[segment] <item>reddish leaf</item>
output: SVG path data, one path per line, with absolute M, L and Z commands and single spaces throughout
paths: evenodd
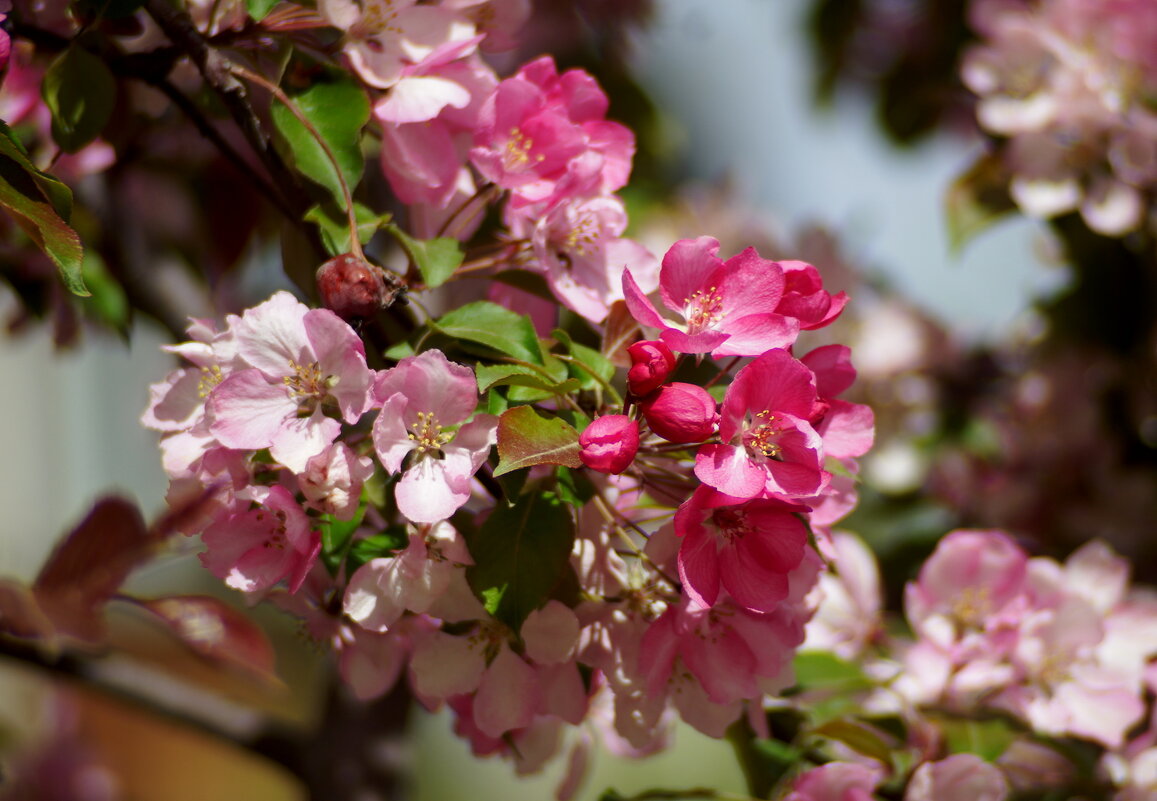
M 33 594 L 40 607 L 60 631 L 91 643 L 99 642 L 104 634 L 102 607 L 117 591 L 133 568 L 149 555 L 160 536 L 148 530 L 136 506 L 121 498 L 108 497 L 98 500 L 87 516 L 54 550 L 33 585 Z
M 553 464 L 576 468 L 581 467 L 579 439 L 579 434 L 572 426 L 560 419 L 541 415 L 531 406 L 518 406 L 508 410 L 500 416 L 497 431 L 497 444 L 499 455 L 499 463 L 494 472 L 495 477 L 522 468 L 540 464 Z
M 612 304 L 605 324 L 601 352 L 611 363 L 619 367 L 630 367 L 632 362 L 626 348 L 641 335 L 641 327 L 630 313 L 624 301 L 619 300 Z
M 213 662 L 242 668 L 264 680 L 279 683 L 274 670 L 274 651 L 263 631 L 247 617 L 218 599 L 208 596 L 189 595 L 165 597 L 138 601 L 140 605 L 155 615 L 168 629 L 197 654 Z

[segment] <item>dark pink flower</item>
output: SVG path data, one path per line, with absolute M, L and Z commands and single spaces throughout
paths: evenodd
M 788 260 L 779 262 L 784 278 L 783 294 L 776 311 L 781 314 L 798 320 L 802 329 L 811 330 L 826 326 L 838 317 L 848 302 L 848 294 L 841 292 L 833 296 L 823 288 L 823 282 L 818 270 L 813 265 L 800 261 Z
M 695 475 L 704 483 L 736 498 L 776 497 L 791 499 L 815 497 L 827 487 L 831 475 L 823 469 L 824 453 L 822 439 L 809 422 L 817 401 L 814 375 L 806 366 L 783 350 L 776 349 L 765 353 L 742 369 L 729 387 L 723 403 L 719 432 L 721 443 L 701 446 L 696 458 Z
M 666 343 L 661 340 L 644 340 L 633 343 L 626 349 L 632 361 L 632 365 L 627 374 L 627 382 L 630 392 L 641 397 L 649 394 L 663 384 L 676 366 L 676 358 Z
M 702 606 L 715 605 L 721 585 L 740 606 L 759 612 L 772 612 L 788 595 L 790 573 L 802 563 L 808 537 L 807 528 L 795 513 L 803 509 L 775 500 L 756 499 L 743 501 L 702 486 L 678 509 L 674 521 L 675 532 L 683 538 L 678 557 L 678 569 L 685 591 L 692 601 Z
M 682 318 L 682 322 L 668 320 L 662 317 L 640 287 L 629 269 L 623 273 L 623 293 L 632 315 L 644 326 L 661 329 L 661 339 L 675 351 L 686 353 L 711 353 L 715 356 L 754 356 L 772 348 L 791 346 L 798 334 L 799 322 L 777 312 L 784 291 L 784 275 L 778 263 L 761 258 L 754 248 L 748 248 L 725 262 L 716 256 L 720 246 L 718 240 L 704 236 L 676 242 L 664 256 L 659 277 L 660 292 L 664 305 Z
M 580 458 L 584 465 L 597 471 L 615 474 L 623 473 L 633 461 L 639 446 L 638 423 L 625 415 L 617 415 L 605 415 L 596 419 L 585 429 L 580 437 Z
M 715 399 L 700 386 L 679 382 L 674 382 L 663 386 L 641 400 L 639 406 L 652 431 L 672 443 L 685 443 L 700 442 L 713 435 L 718 418 Z

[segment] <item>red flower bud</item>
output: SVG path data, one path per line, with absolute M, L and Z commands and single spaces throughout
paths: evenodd
M 632 360 L 632 365 L 627 376 L 628 387 L 631 393 L 641 397 L 649 394 L 663 384 L 675 367 L 676 359 L 669 347 L 662 340 L 644 341 L 637 341 L 626 349 Z
M 639 431 L 637 422 L 624 415 L 604 415 L 594 420 L 581 434 L 579 441 L 581 447 L 580 459 L 585 466 L 598 471 L 615 474 L 623 473 L 632 462 L 639 447 Z
M 640 407 L 652 431 L 672 443 L 687 443 L 704 441 L 714 433 L 718 417 L 715 401 L 705 389 L 696 385 L 678 382 L 673 382 L 662 387 L 639 403 Z
M 369 319 L 393 303 L 397 295 L 404 287 L 396 276 L 351 254 L 342 254 L 326 262 L 317 270 L 316 278 L 322 306 L 335 312 L 338 316 L 347 321 Z

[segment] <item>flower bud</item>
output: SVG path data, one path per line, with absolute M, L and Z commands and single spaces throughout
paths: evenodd
M 317 270 L 316 277 L 321 302 L 323 307 L 331 310 L 346 321 L 370 319 L 393 302 L 403 286 L 396 277 L 381 268 L 351 254 L 342 254 L 326 262 Z
M 638 424 L 627 416 L 619 414 L 602 416 L 594 420 L 581 434 L 579 441 L 581 447 L 580 459 L 585 466 L 598 471 L 615 474 L 622 473 L 632 462 L 639 447 L 639 433 Z
M 649 394 L 663 384 L 675 367 L 676 359 L 669 347 L 662 340 L 637 341 L 626 349 L 632 360 L 632 367 L 628 370 L 627 381 L 630 392 L 641 397 Z
M 662 387 L 639 403 L 640 407 L 647 422 L 653 432 L 672 443 L 687 443 L 704 441 L 714 433 L 717 420 L 716 402 L 706 390 L 699 386 L 687 383 L 673 382 Z

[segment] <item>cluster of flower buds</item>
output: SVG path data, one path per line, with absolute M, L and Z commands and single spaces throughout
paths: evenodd
M 1157 9 L 1149 0 L 1036 0 L 1026 3 L 979 0 L 971 4 L 971 20 L 983 41 L 968 52 L 961 70 L 966 85 L 981 98 L 976 111 L 982 128 L 1004 140 L 1000 155 L 1011 177 L 1010 194 L 1023 212 L 1040 219 L 1079 210 L 1089 228 L 1113 237 L 1150 225 L 1147 198 L 1157 184 L 1157 117 L 1150 101 L 1157 88 Z

